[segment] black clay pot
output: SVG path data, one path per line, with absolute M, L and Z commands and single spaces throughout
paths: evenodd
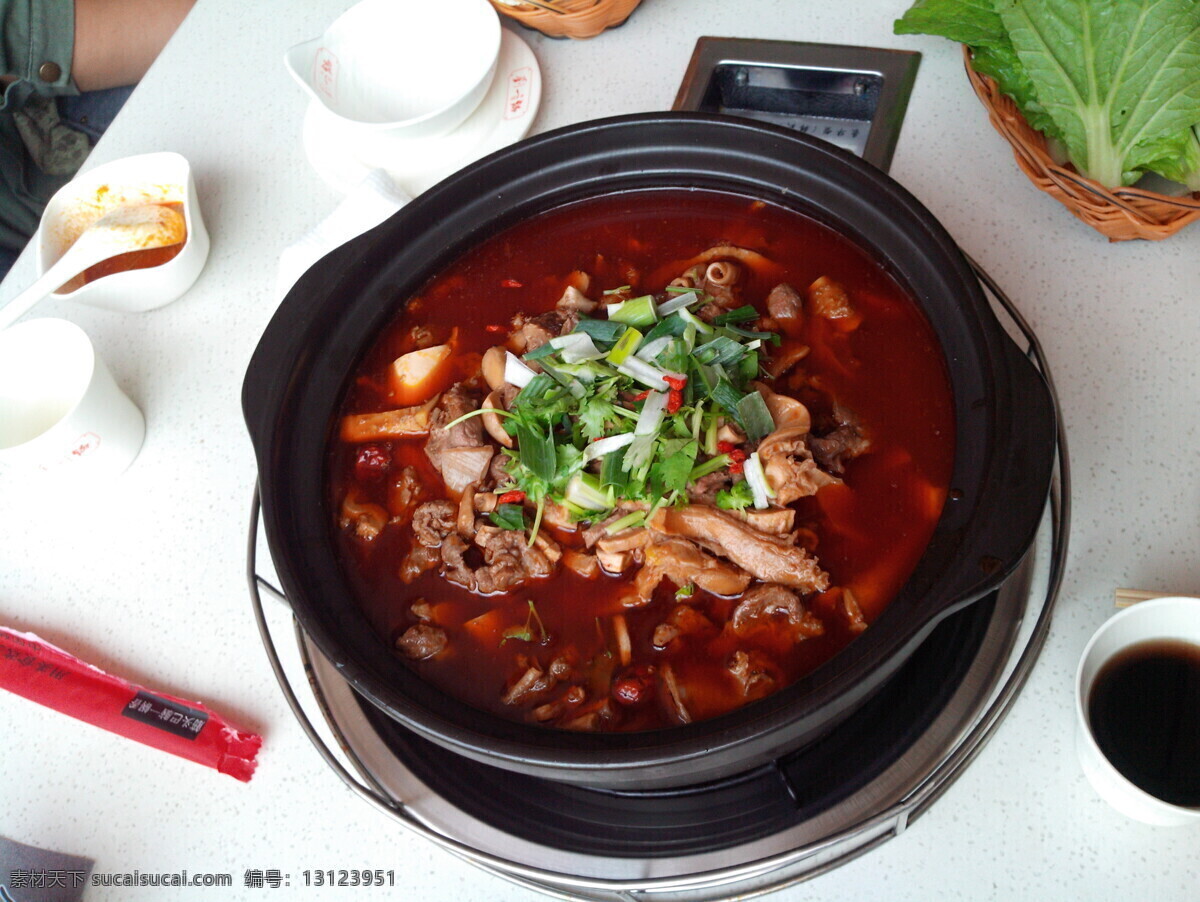
M 699 783 L 748 769 L 820 738 L 885 683 L 941 619 L 996 588 L 1025 556 L 1045 508 L 1055 452 L 1055 419 L 1050 393 L 1037 371 L 1002 330 L 958 247 L 927 210 L 889 177 L 837 148 L 781 128 L 738 119 L 697 114 L 653 113 L 582 123 L 519 143 L 468 167 L 423 194 L 380 226 L 328 255 L 310 269 L 283 301 L 251 360 L 243 390 L 243 408 L 258 460 L 264 526 L 279 578 L 301 625 L 359 693 L 401 723 L 446 749 L 503 768 L 572 783 L 615 788 L 647 788 Z M 469 247 L 522 219 L 568 202 L 615 191 L 684 186 L 707 188 L 771 200 L 827 223 L 870 253 L 919 303 L 940 339 L 953 386 L 957 432 L 952 494 L 926 552 L 900 594 L 868 630 L 814 673 L 772 696 L 715 719 L 659 731 L 592 735 L 542 729 L 497 718 L 449 698 L 406 668 L 360 614 L 338 565 L 331 534 L 334 518 L 325 497 L 326 448 L 343 391 L 358 360 L 409 295 Z

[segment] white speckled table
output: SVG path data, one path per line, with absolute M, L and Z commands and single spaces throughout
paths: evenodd
M 9 474 L 0 483 L 0 623 L 37 633 L 106 668 L 164 690 L 204 700 L 267 737 L 259 773 L 248 786 L 0 693 L 0 836 L 96 859 L 96 872 L 231 872 L 233 889 L 87 889 L 87 900 L 313 898 L 528 899 L 530 892 L 467 865 L 393 824 L 347 791 L 303 737 L 271 674 L 254 625 L 244 575 L 246 530 L 256 470 L 238 405 L 244 367 L 275 306 L 273 287 L 278 253 L 330 211 L 338 199 L 308 166 L 299 142 L 304 99 L 281 65 L 285 48 L 320 32 L 348 3 L 202 0 L 94 153 L 93 163 L 158 149 L 178 150 L 194 165 L 213 244 L 207 270 L 185 298 L 158 311 L 136 316 L 47 303 L 31 315 L 60 315 L 83 325 L 148 420 L 147 442 L 134 466 L 112 487 L 88 495 L 35 497 Z M 1200 883 L 1200 833 L 1138 825 L 1109 810 L 1085 781 L 1073 752 L 1071 683 L 1078 656 L 1091 633 L 1112 611 L 1117 586 L 1200 594 L 1200 303 L 1200 227 L 1163 242 L 1110 244 L 1030 186 L 987 121 L 963 76 L 960 49 L 942 40 L 892 36 L 891 23 L 907 4 L 869 0 L 845 5 L 784 0 L 646 0 L 625 26 L 587 42 L 553 41 L 522 31 L 540 62 L 546 86 L 536 131 L 594 117 L 668 108 L 700 35 L 772 38 L 915 49 L 924 55 L 891 171 L 1007 290 L 1040 336 L 1059 389 L 1075 477 L 1073 530 L 1066 578 L 1048 642 L 1026 687 L 992 741 L 932 809 L 897 839 L 832 872 L 778 894 L 780 899 L 1145 899 L 1194 900 Z M 307 889 L 297 885 L 301 869 L 394 869 L 402 889 Z M 293 876 L 292 889 L 244 888 L 246 869 L 278 869 Z M 32 279 L 33 261 L 26 253 L 0 288 L 4 301 Z M 273 623 L 286 630 L 285 613 L 272 608 Z

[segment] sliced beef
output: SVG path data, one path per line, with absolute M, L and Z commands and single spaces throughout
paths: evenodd
M 555 568 L 545 551 L 537 546 L 529 547 L 523 531 L 505 530 L 489 525 L 483 525 L 476 531 L 475 543 L 482 551 L 486 565 L 474 571 L 474 590 L 484 594 L 509 591 L 534 579 L 550 576 Z
M 760 532 L 729 513 L 704 505 L 693 504 L 680 508 L 660 508 L 648 524 L 650 528 L 665 535 L 688 538 L 700 546 L 726 558 L 738 567 L 762 581 L 776 583 L 798 589 L 806 593 L 828 589 L 828 576 L 809 553 L 785 538 Z
M 509 340 L 510 344 L 518 354 L 526 354 L 544 345 L 552 338 L 571 332 L 579 322 L 579 308 L 565 307 L 534 316 L 529 316 L 519 313 L 513 317 Z
M 457 509 L 453 503 L 447 500 L 436 500 L 419 505 L 414 512 L 412 522 L 413 531 L 418 543 L 430 547 L 439 547 L 449 534 L 454 531 Z
M 803 299 L 799 292 L 788 283 L 780 283 L 769 292 L 766 299 L 766 305 L 769 315 L 783 325 L 789 322 L 798 323 L 803 317 Z
M 825 470 L 839 475 L 843 473 L 845 462 L 855 458 L 869 450 L 870 442 L 857 418 L 840 406 L 835 406 L 834 414 L 839 419 L 839 425 L 824 436 L 813 436 L 809 442 L 812 455 Z
M 423 573 L 438 566 L 442 563 L 442 557 L 441 550 L 437 547 L 426 546 L 418 542 L 413 544 L 408 553 L 400 564 L 399 575 L 401 580 L 407 584 L 412 582 Z
M 416 660 L 422 660 L 430 658 L 438 654 L 447 646 L 447 636 L 442 629 L 422 622 L 409 628 L 396 640 L 396 646 L 406 657 Z

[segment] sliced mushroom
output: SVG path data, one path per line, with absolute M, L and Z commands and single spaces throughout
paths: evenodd
M 497 390 L 503 387 L 506 381 L 504 377 L 505 371 L 507 349 L 502 346 L 494 346 L 486 351 L 482 356 L 481 369 L 485 380 L 492 390 Z
M 477 485 L 472 483 L 465 488 L 459 502 L 456 519 L 456 531 L 466 539 L 473 539 L 475 534 L 475 508 L 474 501 Z
M 506 448 L 510 449 L 514 446 L 513 438 L 505 431 L 499 415 L 492 411 L 502 409 L 498 392 L 494 390 L 484 398 L 480 408 L 485 411 L 481 416 L 483 425 L 489 436 Z

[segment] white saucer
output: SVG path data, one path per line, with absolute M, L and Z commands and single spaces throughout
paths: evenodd
M 459 128 L 444 136 L 422 139 L 390 138 L 349 133 L 316 102 L 310 103 L 303 122 L 303 142 L 307 157 L 318 174 L 334 189 L 346 194 L 374 169 L 384 169 L 401 189 L 415 196 L 464 166 L 527 135 L 531 127 L 541 100 L 541 77 L 538 61 L 524 39 L 503 28 L 495 78 L 480 105 Z

